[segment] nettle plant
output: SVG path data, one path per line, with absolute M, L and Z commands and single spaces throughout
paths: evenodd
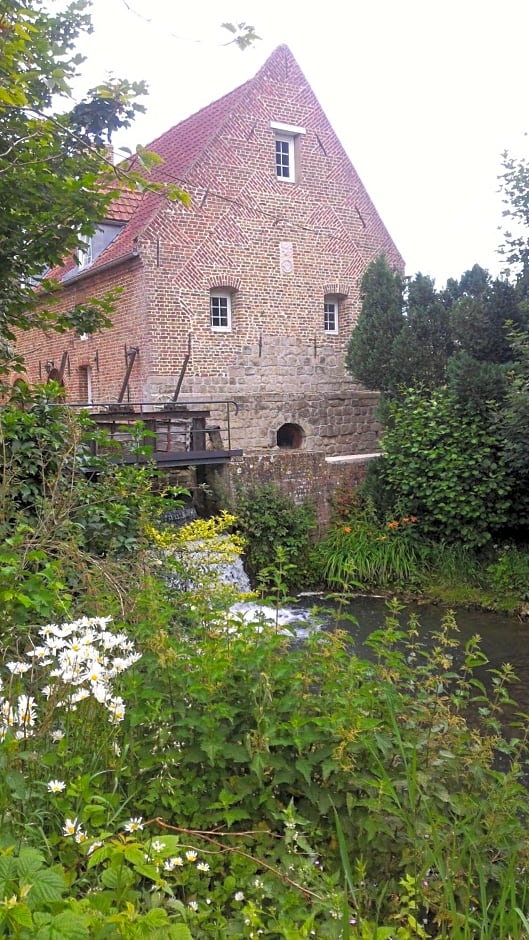
M 350 636 L 314 630 L 303 644 L 263 623 L 247 623 L 233 615 L 208 620 L 198 608 L 183 627 L 178 602 L 171 607 L 173 620 L 136 622 L 134 644 L 105 618 L 44 627 L 4 666 L 0 877 L 0 935 L 43 938 L 192 937 L 344 938 L 435 937 L 447 940 L 521 940 L 529 896 L 529 849 L 526 824 L 527 794 L 522 785 L 524 742 L 502 736 L 500 717 L 509 704 L 507 668 L 494 674 L 491 696 L 473 673 L 485 663 L 475 640 L 459 651 L 448 617 L 430 653 L 422 648 L 416 621 L 401 631 L 394 604 L 384 627 L 370 637 L 373 660 L 358 659 Z M 506 764 L 500 773 L 493 762 L 500 751 Z

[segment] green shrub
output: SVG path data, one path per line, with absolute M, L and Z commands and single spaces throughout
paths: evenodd
M 526 546 L 525 549 L 511 545 L 506 545 L 500 549 L 496 560 L 489 564 L 486 570 L 487 576 L 491 589 L 501 595 L 514 595 L 519 601 L 527 601 L 529 597 L 529 553 Z
M 332 589 L 354 588 L 371 589 L 392 587 L 407 591 L 416 588 L 420 580 L 424 553 L 413 531 L 417 522 L 414 517 L 404 517 L 399 520 L 392 520 L 384 526 L 379 525 L 365 514 L 352 517 L 349 522 L 333 525 L 325 538 L 318 546 L 318 555 L 324 582 Z
M 498 432 L 490 415 L 487 420 L 460 407 L 456 398 L 444 389 L 427 394 L 410 389 L 403 398 L 392 405 L 392 423 L 385 430 L 382 443 L 385 455 L 384 476 L 396 496 L 396 505 L 401 513 L 419 517 L 422 531 L 426 536 L 450 542 L 459 542 L 470 548 L 478 547 L 488 542 L 494 532 L 506 524 L 510 505 L 509 473 Z
M 245 541 L 245 563 L 248 574 L 255 583 L 263 571 L 273 565 L 278 546 L 284 554 L 284 561 L 288 567 L 286 577 L 287 587 L 299 588 L 311 579 L 310 560 L 310 537 L 316 526 L 315 508 L 309 503 L 296 504 L 292 498 L 282 494 L 278 488 L 269 484 L 253 486 L 237 492 L 235 511 L 240 529 Z

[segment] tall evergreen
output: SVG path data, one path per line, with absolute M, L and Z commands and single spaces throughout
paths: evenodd
M 361 289 L 362 307 L 357 325 L 352 334 L 348 346 L 345 363 L 351 375 L 369 389 L 384 391 L 391 389 L 394 384 L 394 342 L 404 326 L 403 305 L 403 282 L 400 274 L 392 269 L 382 254 L 368 267 L 363 277 Z

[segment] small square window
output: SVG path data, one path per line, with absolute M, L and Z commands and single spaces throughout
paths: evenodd
M 211 328 L 217 331 L 230 331 L 232 318 L 231 313 L 231 295 L 227 292 L 220 292 L 216 291 L 211 293 L 210 298 L 210 306 Z
M 338 333 L 338 302 L 337 298 L 326 297 L 324 303 L 324 331 L 331 333 Z

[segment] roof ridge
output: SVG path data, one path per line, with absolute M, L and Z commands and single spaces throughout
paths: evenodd
M 182 128 L 187 122 L 199 117 L 205 112 L 216 108 L 223 102 L 232 97 L 235 98 L 243 97 L 242 92 L 249 89 L 258 79 L 263 71 L 267 69 L 273 59 L 277 57 L 279 53 L 287 53 L 290 57 L 296 61 L 289 47 L 285 44 L 280 44 L 271 53 L 253 76 L 234 88 L 200 108 L 170 127 L 147 144 L 145 148 L 147 151 L 165 137 L 178 128 Z M 220 130 L 228 118 L 226 117 L 216 130 Z
M 188 122 L 198 117 L 207 111 L 217 106 L 230 97 L 235 96 L 247 86 L 251 85 L 255 79 L 257 74 L 245 82 L 211 102 L 205 105 L 198 110 L 193 112 L 185 118 L 173 125 L 147 144 L 144 149 L 148 152 L 153 146 L 177 129 L 181 128 Z
M 291 51 L 284 43 L 275 48 L 252 77 L 225 94 L 196 111 L 158 136 L 143 148 L 147 152 L 151 151 L 161 157 L 161 162 L 150 169 L 146 177 L 156 183 L 174 182 L 186 185 L 186 178 L 221 133 L 231 118 L 234 109 L 240 106 L 251 91 L 268 72 L 272 78 L 279 65 L 288 76 L 292 64 L 300 71 L 304 81 L 308 83 Z M 147 189 L 143 199 L 133 208 L 128 220 L 124 219 L 123 229 L 113 241 L 91 265 L 90 270 L 95 270 L 108 259 L 117 256 L 120 251 L 126 253 L 157 216 L 163 204 L 161 194 Z M 141 160 L 137 153 L 121 161 L 127 169 L 135 169 Z

